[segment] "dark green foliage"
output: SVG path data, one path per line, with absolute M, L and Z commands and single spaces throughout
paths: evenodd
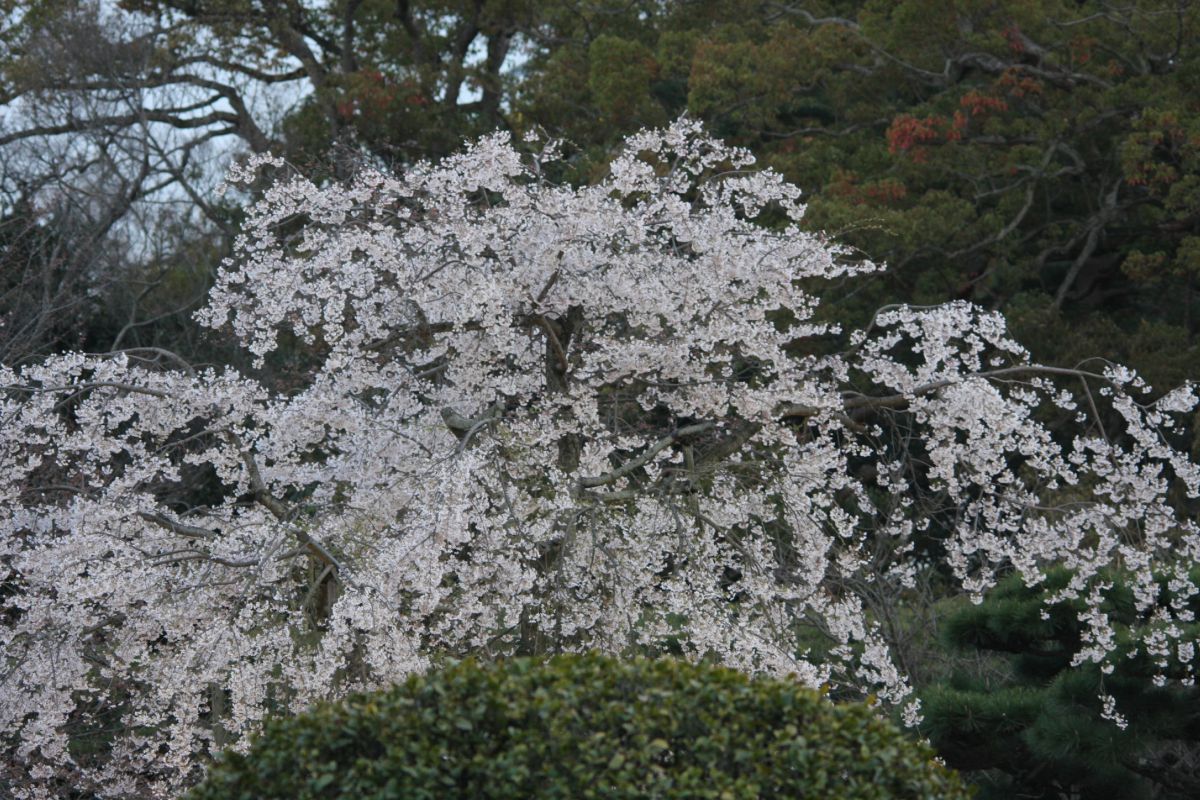
M 969 796 L 956 775 L 932 761 L 932 750 L 912 741 L 863 704 L 835 705 L 818 693 L 785 681 L 748 678 L 736 671 L 669 660 L 620 661 L 597 655 L 557 657 L 545 662 L 519 658 L 490 667 L 469 661 L 409 681 L 385 693 L 362 695 L 269 724 L 247 755 L 226 754 L 189 800 L 248 800 L 260 798 L 402 798 L 409 800 L 468 798 L 807 798 L 878 798 L 964 798 Z
M 586 147 L 686 110 L 719 136 L 747 148 L 809 192 L 808 223 L 890 266 L 887 272 L 843 297 L 825 299 L 840 320 L 866 318 L 879 305 L 902 301 L 923 304 L 963 298 L 1003 310 L 1037 358 L 1068 366 L 1098 354 L 1131 365 L 1164 389 L 1197 374 L 1197 335 L 1200 325 L 1200 110 L 1200 13 L 1195 4 L 1172 0 L 1117 4 L 1087 0 L 958 0 L 820 0 L 779 5 L 729 0 L 719 3 L 664 4 L 636 30 L 602 29 L 604 46 L 587 49 L 566 36 L 552 52 L 532 54 L 516 103 L 525 118 Z M 610 124 L 619 99 L 622 124 Z
M 950 765 L 965 771 L 980 784 L 982 799 L 1019 797 L 1055 800 L 1066 793 L 1079 800 L 1118 798 L 1192 798 L 1200 795 L 1200 694 L 1194 687 L 1154 686 L 1155 665 L 1141 652 L 1130 658 L 1129 632 L 1138 625 L 1132 594 L 1117 580 L 1104 605 L 1120 637 L 1113 672 L 1105 675 L 1096 663 L 1071 667 L 1072 654 L 1079 648 L 1083 628 L 1076 615 L 1083 605 L 1063 603 L 1047 608 L 1044 597 L 1066 585 L 1070 574 L 1057 571 L 1040 587 L 1030 589 L 1014 576 L 997 587 L 981 605 L 967 607 L 947 619 L 942 631 L 948 647 L 984 653 L 983 666 L 970 673 L 966 670 L 922 692 L 926 722 L 923 731 Z M 1112 695 L 1129 724 L 1124 730 L 1101 717 L 1100 693 Z M 1170 678 L 1186 678 L 1186 668 L 1176 663 L 1164 672 Z

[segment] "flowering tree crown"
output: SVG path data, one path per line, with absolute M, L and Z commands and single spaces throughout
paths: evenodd
M 4 777 L 32 798 L 62 774 L 107 796 L 174 793 L 196 778 L 200 756 L 253 730 L 263 718 L 354 689 L 384 686 L 443 657 L 587 650 L 667 652 L 869 693 L 917 718 L 897 618 L 933 579 L 978 598 L 1005 572 L 1036 585 L 1050 566 L 1068 566 L 1074 577 L 1060 598 L 1085 598 L 1087 634 L 1076 660 L 1106 662 L 1117 634 L 1099 606 L 1116 570 L 1132 583 L 1151 635 L 1141 645 L 1167 672 L 1194 653 L 1182 630 L 1200 545 L 1196 522 L 1177 510 L 1200 496 L 1200 472 L 1174 440 L 1198 399 L 1188 386 L 1150 402 L 1137 376 L 1111 364 L 1064 369 L 1033 365 L 996 314 L 965 304 L 881 309 L 866 329 L 848 334 L 819 318 L 817 290 L 874 268 L 800 227 L 799 190 L 687 121 L 630 138 L 602 181 L 582 189 L 554 184 L 556 148 L 525 155 L 497 133 L 453 158 L 394 177 L 366 171 L 350 184 L 318 187 L 299 177 L 279 177 L 252 207 L 234 257 L 224 265 L 201 320 L 231 330 L 260 362 L 289 337 L 305 341 L 314 366 L 288 391 L 228 369 L 196 368 L 161 350 L 64 355 L 2 373 L 0 596 L 0 740 L 9 751 Z M 87 756 L 72 744 L 105 719 L 119 729 Z M 234 173 L 235 183 L 284 164 L 259 160 Z

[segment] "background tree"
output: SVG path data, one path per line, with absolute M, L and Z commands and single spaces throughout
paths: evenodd
M 86 321 L 96 313 L 96 300 L 88 294 L 98 281 L 89 279 L 80 268 L 80 260 L 101 262 L 94 250 L 87 248 L 90 237 L 75 230 L 66 214 L 56 218 L 40 214 L 27 198 L 18 201 L 0 223 L 0 350 L 4 363 L 15 363 L 67 348 L 87 346 Z M 82 260 L 75 257 L 86 253 Z
M 971 670 L 960 664 L 956 673 L 922 692 L 927 720 L 922 728 L 949 763 L 971 771 L 983 786 L 982 797 L 1056 798 L 1067 795 L 1083 798 L 1190 798 L 1200 789 L 1200 723 L 1193 669 L 1182 665 L 1171 668 L 1181 683 L 1154 680 L 1162 662 L 1171 658 L 1160 646 L 1155 654 L 1142 653 L 1130 643 L 1153 634 L 1136 612 L 1136 599 L 1116 574 L 1104 605 L 1114 623 L 1117 651 L 1123 651 L 1110 668 L 1078 663 L 1072 658 L 1087 634 L 1079 622 L 1079 604 L 1054 601 L 1053 596 L 1070 583 L 1070 572 L 1055 572 L 1041 586 L 1028 587 L 1015 577 L 1004 580 L 981 605 L 959 609 L 944 621 L 944 635 L 952 646 L 983 654 Z M 1128 721 L 1122 728 L 1110 724 L 1096 695 L 1111 694 Z M 1171 595 L 1170 580 L 1162 578 L 1158 589 L 1164 597 Z
M 1129 361 L 1166 386 L 1194 370 L 1197 303 L 1192 247 L 1197 231 L 1194 150 L 1200 13 L 1191 2 L 952 2 L 856 2 L 718 3 L 668 7 L 637 32 L 608 34 L 530 58 L 517 102 L 524 114 L 576 142 L 602 145 L 624 126 L 654 123 L 686 109 L 720 135 L 750 149 L 809 193 L 811 223 L 890 265 L 873 283 L 838 304 L 839 313 L 868 314 L 883 301 L 937 303 L 958 296 L 1004 310 L 1039 356 L 1068 366 L 1100 351 Z
M 282 152 L 317 180 L 347 177 L 364 163 L 392 167 L 448 154 L 467 139 L 509 124 L 511 86 L 526 51 L 558 47 L 595 26 L 629 31 L 652 4 L 600 3 L 579 7 L 543 2 L 392 2 L 349 0 L 318 4 L 248 0 L 131 0 L 116 5 L 76 0 L 41 0 L 0 6 L 6 17 L 0 37 L 0 161 L 0 189 L 34 203 L 90 208 L 99 197 L 121 197 L 100 248 L 76 248 L 70 273 L 91 296 L 105 291 L 101 273 L 119 279 L 112 302 L 99 304 L 97 326 L 116 335 L 127 328 L 134 305 L 160 306 L 134 325 L 140 336 L 193 354 L 197 330 L 182 323 L 195 308 L 194 291 L 175 298 L 163 282 L 150 298 L 139 300 L 165 260 L 193 259 L 209 250 L 190 270 L 203 285 L 228 251 L 238 222 L 229 205 L 216 197 L 216 186 L 231 158 L 249 153 Z M 98 252 L 125 253 L 121 269 L 107 270 L 99 261 Z M 167 241 L 182 245 L 175 256 L 162 252 Z M 122 343 L 88 342 L 100 351 Z M 174 301 L 175 314 L 160 308 Z

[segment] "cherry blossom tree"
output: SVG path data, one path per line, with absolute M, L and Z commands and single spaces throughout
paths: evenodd
M 1198 398 L 1188 386 L 1154 400 L 1134 373 L 1096 360 L 1069 370 L 1036 365 L 1007 334 L 1001 316 L 967 304 L 882 308 L 867 329 L 847 333 L 820 316 L 819 291 L 847 291 L 854 276 L 877 269 L 821 237 L 799 231 L 799 190 L 686 121 L 631 137 L 603 180 L 580 190 L 552 181 L 561 160 L 553 144 L 516 148 L 500 133 L 437 165 L 417 165 L 398 178 L 366 171 L 348 185 L 317 186 L 262 157 L 237 170 L 232 182 L 253 181 L 263 167 L 279 176 L 256 204 L 201 316 L 206 325 L 230 328 L 260 362 L 293 336 L 307 343 L 315 364 L 302 385 L 285 391 L 229 369 L 195 367 L 160 349 L 65 355 L 3 373 L 0 491 L 0 738 L 8 756 L 0 774 L 18 797 L 52 796 L 57 779 L 112 797 L 174 795 L 196 778 L 205 755 L 252 732 L 264 718 L 356 689 L 383 685 L 449 657 L 585 650 L 668 652 L 871 695 L 918 718 L 894 617 L 930 574 L 977 598 L 1011 572 L 1035 586 L 1051 565 L 1073 571 L 1066 597 L 1086 599 L 1086 634 L 1077 662 L 1111 660 L 1116 631 L 1099 608 L 1116 569 L 1134 586 L 1148 634 L 1141 647 L 1174 676 L 1195 650 L 1183 632 L 1200 534 L 1186 508 L 1200 497 L 1200 472 L 1178 440 Z

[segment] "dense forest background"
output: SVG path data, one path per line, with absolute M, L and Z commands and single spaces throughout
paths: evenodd
M 823 314 L 862 325 L 880 305 L 966 299 L 1002 312 L 1039 361 L 1070 367 L 1097 356 L 1128 364 L 1162 390 L 1200 377 L 1200 6 L 1187 0 L 833 0 L 825 2 L 598 0 L 332 0 L 124 0 L 118 3 L 59 0 L 0 0 L 0 361 L 13 365 L 67 349 L 163 348 L 194 362 L 237 363 L 237 349 L 199 331 L 191 319 L 237 232 L 244 197 L 216 191 L 226 164 L 245 153 L 277 152 L 316 180 L 337 181 L 364 164 L 394 169 L 454 152 L 465 139 L 496 129 L 561 138 L 573 168 L 560 181 L 594 182 L 623 135 L 688 114 L 807 190 L 808 224 L 889 268 L 843 293 L 826 294 Z M 1068 663 L 1080 633 L 1068 618 L 1041 620 L 1037 598 L 1012 587 L 976 609 L 946 608 L 945 625 L 908 653 L 910 672 L 926 689 L 929 734 L 948 760 L 1003 797 L 1187 797 L 1200 795 L 1200 714 L 1138 679 L 1141 663 L 1130 661 L 1129 676 L 1107 676 L 1109 690 L 1135 712 L 1125 732 L 1106 725 L 1084 701 L 1106 677 Z M 267 374 L 284 386 L 306 354 L 300 344 L 268 361 Z

